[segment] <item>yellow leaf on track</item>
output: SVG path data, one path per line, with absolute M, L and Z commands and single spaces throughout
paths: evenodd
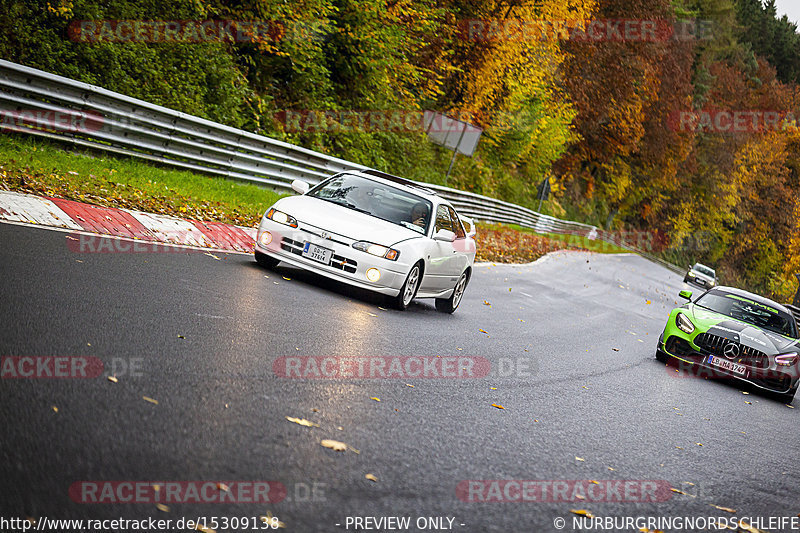
M 118 379 L 114 376 L 108 376 L 107 378 L 109 382 L 117 383 L 118 381 Z
M 375 401 L 380 402 L 380 399 L 376 397 L 371 397 L 370 399 L 374 400 Z
M 158 401 L 152 398 L 145 396 L 143 396 L 142 399 L 148 402 L 153 404 L 158 405 L 159 403 Z
M 324 439 L 319 443 L 324 447 L 332 449 L 335 451 L 339 451 L 343 452 L 349 449 L 355 453 L 359 454 L 360 452 L 343 442 L 338 441 L 329 439 Z
M 503 406 L 496 404 L 492 404 L 492 406 L 498 409 L 500 409 L 504 410 L 505 408 Z
M 711 506 L 719 510 L 730 513 L 736 513 L 736 510 L 726 507 L 720 506 L 713 504 L 708 504 Z
M 158 503 L 156 506 L 157 509 L 163 512 L 169 512 L 169 507 L 163 504 Z
M 204 254 L 215 259 L 216 260 L 221 260 L 220 257 L 217 256 L 209 252 L 208 252 Z
M 319 427 L 319 425 L 315 423 L 309 421 L 303 418 L 304 419 L 302 419 L 286 416 L 285 418 L 289 421 L 305 427 Z
M 585 459 L 577 456 L 575 456 L 575 460 L 583 462 L 585 462 Z
M 373 474 L 369 473 L 365 475 L 365 478 L 371 481 L 376 482 L 378 481 L 377 477 Z
M 216 533 L 216 531 L 210 528 L 205 527 L 201 524 L 195 524 L 195 530 L 198 531 L 205 533 Z
M 581 516 L 585 516 L 589 518 L 593 518 L 594 516 L 592 513 L 586 510 L 581 509 L 577 510 L 572 509 L 570 512 L 577 515 Z

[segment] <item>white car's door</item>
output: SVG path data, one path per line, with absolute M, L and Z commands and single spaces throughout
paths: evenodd
M 464 254 L 459 253 L 454 242 L 433 239 L 428 249 L 428 260 L 425 275 L 420 289 L 424 291 L 440 291 L 453 288 L 460 274 L 466 266 Z M 455 228 L 448 209 L 447 205 L 438 205 L 436 212 L 433 231 L 433 237 L 440 230 L 447 230 L 456 235 Z

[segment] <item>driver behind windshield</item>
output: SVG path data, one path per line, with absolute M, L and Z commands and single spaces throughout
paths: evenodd
M 411 222 L 416 225 L 424 229 L 427 225 L 428 206 L 423 202 L 417 202 L 413 207 L 411 211 Z

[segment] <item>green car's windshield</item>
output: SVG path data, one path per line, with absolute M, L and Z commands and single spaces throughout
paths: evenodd
M 795 321 L 790 314 L 770 306 L 750 300 L 740 296 L 722 291 L 711 290 L 694 302 L 698 306 L 730 317 L 755 326 L 792 338 L 798 338 Z

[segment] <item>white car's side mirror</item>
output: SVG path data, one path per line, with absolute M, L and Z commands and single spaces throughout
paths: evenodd
M 477 232 L 476 227 L 474 222 L 471 218 L 462 216 L 460 218 L 462 222 L 468 224 L 469 228 L 467 232 L 467 237 L 470 238 L 475 236 Z
M 297 179 L 292 182 L 291 187 L 294 191 L 302 195 L 306 194 L 310 188 L 308 183 L 301 180 Z
M 454 232 L 444 229 L 440 229 L 434 234 L 433 239 L 435 240 L 449 242 L 453 242 L 456 236 Z

